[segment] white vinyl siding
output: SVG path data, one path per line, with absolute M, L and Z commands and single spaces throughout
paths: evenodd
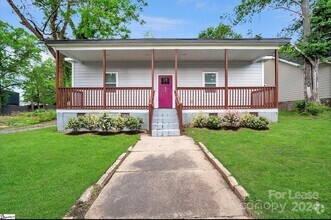
M 319 69 L 319 90 L 320 98 L 331 98 L 331 65 L 327 64 L 322 64 Z
M 304 79 L 303 70 L 299 67 L 294 66 L 283 62 L 279 62 L 279 102 L 295 101 L 304 99 Z M 275 86 L 275 75 L 274 60 L 270 60 L 265 62 L 264 69 L 264 73 L 265 85 L 270 86 Z
M 118 72 L 118 87 L 151 87 L 151 62 L 107 62 L 107 72 Z M 203 87 L 201 74 L 204 72 L 217 72 L 218 84 L 216 85 L 220 87 L 224 86 L 224 72 L 223 61 L 217 62 L 178 62 L 178 87 Z M 260 86 L 262 81 L 261 72 L 262 66 L 260 62 L 256 63 L 246 62 L 229 62 L 229 86 Z M 83 63 L 75 63 L 74 86 L 77 87 L 103 87 L 102 66 L 102 62 L 85 62 Z M 174 62 L 155 62 L 155 85 L 157 85 L 156 76 L 162 74 L 174 74 Z

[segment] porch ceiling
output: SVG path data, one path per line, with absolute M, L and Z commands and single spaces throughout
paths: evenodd
M 184 50 L 179 50 L 179 54 L 178 61 L 220 61 L 224 60 L 224 49 L 188 49 Z M 107 50 L 107 60 L 112 61 L 151 61 L 151 50 Z M 228 53 L 229 57 L 229 61 L 254 61 L 254 60 L 264 56 L 274 56 L 274 49 L 229 49 Z M 102 62 L 102 51 L 98 50 L 87 50 L 83 51 L 71 50 L 67 50 L 59 52 L 70 58 L 79 62 L 98 61 Z M 164 50 L 155 50 L 155 61 L 174 61 L 175 57 L 175 51 L 163 49 Z

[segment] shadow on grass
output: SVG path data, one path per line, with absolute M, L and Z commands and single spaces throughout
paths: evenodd
M 75 131 L 77 132 L 73 132 L 65 133 L 65 135 L 72 136 L 80 136 L 89 134 L 93 135 L 104 136 L 112 136 L 122 134 L 130 135 L 143 134 L 147 132 L 143 131 L 130 131 L 112 132 L 94 131 Z

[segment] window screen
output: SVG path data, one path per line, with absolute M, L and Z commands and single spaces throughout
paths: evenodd
M 117 78 L 116 73 L 107 73 L 106 76 L 106 86 L 109 87 L 116 87 L 117 81 L 116 83 Z
M 205 73 L 204 75 L 205 83 L 205 87 L 216 87 L 216 73 Z

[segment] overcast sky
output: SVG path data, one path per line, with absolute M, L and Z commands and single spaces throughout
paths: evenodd
M 220 21 L 220 15 L 227 13 L 232 14 L 235 6 L 241 2 L 241 0 L 146 0 L 149 5 L 142 14 L 142 17 L 146 22 L 145 26 L 141 26 L 137 24 L 131 24 L 130 28 L 132 31 L 131 38 L 143 38 L 146 32 L 150 32 L 153 37 L 160 38 L 196 38 L 200 32 L 210 26 L 217 26 Z M 284 27 L 291 23 L 291 17 L 289 13 L 282 11 L 266 11 L 259 15 L 255 16 L 252 23 L 238 26 L 234 28 L 236 32 L 240 33 L 246 36 L 248 30 L 252 30 L 254 34 L 262 34 L 263 37 L 277 37 L 277 35 L 281 30 Z M 10 23 L 14 26 L 21 26 L 17 17 L 12 11 L 6 0 L 0 0 L 0 19 Z

